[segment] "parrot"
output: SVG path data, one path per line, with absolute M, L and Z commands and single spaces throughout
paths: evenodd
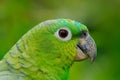
M 88 28 L 83 24 L 77 21 L 69 19 L 59 18 L 60 19 L 47 20 L 40 23 L 31 29 L 19 39 L 16 43 L 4 56 L 0 62 L 0 80 L 68 80 L 69 78 L 70 67 L 72 66 L 74 62 L 79 62 L 87 59 L 90 58 L 90 62 L 93 63 L 96 57 L 97 53 L 96 44 L 93 38 L 90 36 Z

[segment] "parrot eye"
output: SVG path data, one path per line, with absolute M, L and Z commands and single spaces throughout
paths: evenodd
M 72 36 L 71 31 L 67 28 L 60 28 L 62 29 L 58 29 L 56 33 L 55 31 L 55 36 L 61 40 L 66 41 L 70 40 Z
M 62 38 L 64 38 L 68 36 L 68 31 L 63 29 L 59 30 L 59 36 Z

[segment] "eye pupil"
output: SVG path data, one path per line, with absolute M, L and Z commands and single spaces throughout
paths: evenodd
M 68 36 L 68 31 L 63 29 L 59 30 L 59 36 L 62 38 L 64 38 Z

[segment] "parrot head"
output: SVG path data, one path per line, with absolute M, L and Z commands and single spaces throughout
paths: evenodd
M 45 48 L 45 51 L 49 51 L 48 52 L 53 54 L 51 55 L 56 55 L 58 53 L 60 54 L 58 55 L 57 56 L 58 59 L 63 57 L 64 58 L 67 60 L 67 58 L 68 58 L 74 61 L 79 61 L 84 60 L 88 58 L 90 58 L 91 62 L 91 64 L 94 60 L 96 56 L 96 45 L 93 39 L 90 35 L 88 31 L 88 28 L 84 25 L 78 22 L 68 19 L 59 19 L 55 20 L 49 20 L 44 22 L 40 24 L 42 30 L 43 27 L 43 34 L 41 30 L 41 32 L 43 36 L 47 36 L 45 37 L 43 37 L 44 42 L 43 40 L 43 42 L 47 45 L 42 48 Z
M 78 22 L 68 19 L 58 19 L 56 20 L 49 20 L 41 23 L 36 27 L 40 27 L 38 28 L 40 29 L 36 28 L 39 33 L 39 38 L 36 38 L 39 40 L 40 37 L 40 42 L 37 42 L 39 50 L 40 51 L 44 53 L 44 55 L 48 61 L 56 61 L 56 63 L 62 62 L 71 63 L 75 61 L 80 61 L 84 60 L 88 58 L 90 58 L 92 64 L 96 56 L 96 45 L 94 41 L 90 35 L 88 31 L 88 28 L 84 25 Z

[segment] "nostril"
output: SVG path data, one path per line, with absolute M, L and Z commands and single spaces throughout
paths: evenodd
M 87 33 L 85 32 L 82 33 L 84 34 L 82 35 L 87 36 Z
M 87 31 L 83 31 L 81 35 L 81 37 L 86 37 L 87 35 Z

